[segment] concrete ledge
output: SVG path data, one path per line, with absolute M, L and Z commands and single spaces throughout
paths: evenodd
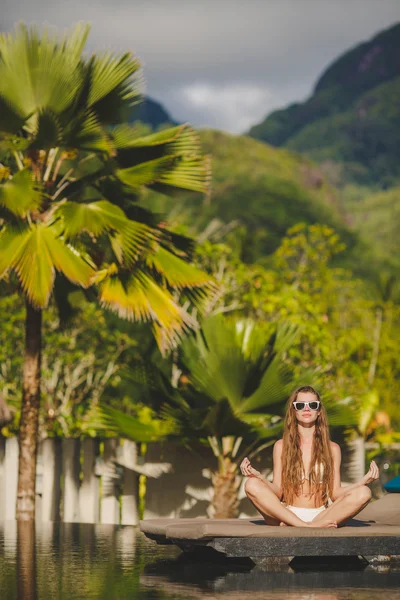
M 345 526 L 337 529 L 282 527 L 267 526 L 262 519 L 160 519 L 141 521 L 140 528 L 145 535 L 161 544 L 174 543 L 186 551 L 201 547 L 211 548 L 228 557 L 297 556 L 391 555 L 400 555 L 400 494 L 389 494 L 381 499 L 368 505 L 355 519 L 351 519 Z
M 237 538 L 216 538 L 206 544 L 227 557 L 248 557 L 285 556 L 291 555 L 298 556 L 336 556 L 379 555 L 400 555 L 400 527 L 397 535 L 361 536 L 302 537 L 258 538 L 243 539 Z

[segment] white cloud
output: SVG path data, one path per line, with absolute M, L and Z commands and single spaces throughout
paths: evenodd
M 260 120 L 274 107 L 301 100 L 310 92 L 319 75 L 338 55 L 400 19 L 400 0 L 201 0 L 84 0 L 2 0 L 2 29 L 11 29 L 14 23 L 20 20 L 39 23 L 46 21 L 61 28 L 83 20 L 93 24 L 88 49 L 97 51 L 105 48 L 119 50 L 132 49 L 143 62 L 147 94 L 164 104 L 176 120 L 188 120 L 197 125 L 208 125 L 238 131 Z
M 233 133 L 239 133 L 245 131 L 253 124 L 261 119 L 270 110 L 279 106 L 279 101 L 270 90 L 252 84 L 240 83 L 218 86 L 204 82 L 191 84 L 182 89 L 182 100 L 190 106 L 192 114 L 196 115 L 200 122 L 193 124 L 200 125 L 215 126 Z

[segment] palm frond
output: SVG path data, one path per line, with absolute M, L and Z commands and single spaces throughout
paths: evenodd
M 251 376 L 254 391 L 245 398 L 241 408 L 245 412 L 255 412 L 262 408 L 281 406 L 288 394 L 292 379 L 292 372 L 283 360 L 284 354 L 296 340 L 299 332 L 298 328 L 289 323 L 282 323 L 275 330 L 265 345 L 263 352 L 259 353 L 261 348 L 259 335 L 254 326 L 244 337 L 245 351 L 247 355 L 251 357 L 252 363 L 256 368 L 257 372 L 252 371 Z M 255 351 L 250 350 L 254 347 Z
M 33 134 L 33 139 L 30 144 L 31 149 L 46 150 L 58 146 L 61 140 L 61 135 L 62 133 L 60 121 L 55 113 L 49 109 L 46 108 L 39 111 L 36 126 L 36 130 Z
M 7 99 L 0 95 L 0 132 L 14 133 L 21 129 L 26 119 L 26 115 L 22 115 L 19 111 L 17 107 L 13 106 L 12 101 L 7 98 Z
M 132 82 L 130 78 L 137 72 L 140 67 L 139 61 L 129 53 L 125 53 L 119 56 L 114 55 L 110 53 L 107 53 L 102 56 L 97 56 L 92 59 L 91 64 L 91 77 L 92 83 L 88 99 L 88 105 L 92 107 L 111 94 L 114 90 L 118 89 L 123 100 L 130 100 L 137 97 L 137 92 L 132 87 Z
M 128 219 L 119 207 L 105 200 L 84 204 L 73 202 L 67 202 L 59 206 L 53 215 L 55 219 L 62 218 L 62 231 L 67 239 L 73 239 L 86 231 L 94 236 L 98 236 L 105 232 L 109 233 L 114 251 L 119 262 L 127 266 L 135 262 L 143 249 L 149 249 L 157 236 L 157 231 L 142 223 Z
M 358 405 L 354 401 L 351 397 L 343 398 L 339 400 L 326 397 L 324 397 L 324 404 L 327 414 L 329 423 L 331 427 L 351 427 L 358 428 L 360 420 L 360 415 L 362 415 L 362 411 Z
M 197 332 L 195 337 L 184 341 L 182 359 L 185 366 L 189 371 L 191 379 L 196 387 L 206 394 L 216 402 L 226 399 L 236 408 L 241 404 L 247 373 L 246 364 L 240 348 L 237 343 L 235 327 L 221 316 L 219 315 L 206 320 L 203 324 L 201 332 Z
M 50 227 L 40 224 L 18 231 L 8 228 L 0 234 L 0 277 L 4 277 L 6 270 L 13 269 L 17 274 L 23 289 L 33 306 L 40 308 L 47 306 L 53 287 L 56 270 L 60 271 L 71 281 L 83 287 L 89 287 L 94 271 L 90 266 L 79 254 L 75 249 L 66 245 L 56 237 Z
M 82 82 L 81 54 L 85 45 L 89 30 L 88 26 L 79 25 L 69 34 L 60 39 L 47 28 L 43 28 L 40 36 L 38 29 L 34 27 L 29 29 L 21 24 L 17 28 L 14 34 L 0 34 L 0 95 L 24 117 L 34 115 L 44 108 L 52 109 L 56 114 L 65 111 L 72 103 L 78 92 Z M 31 117 L 27 126 L 29 130 L 34 130 L 36 125 L 36 117 Z
M 123 183 L 135 189 L 139 189 L 144 186 L 148 186 L 162 179 L 165 173 L 173 169 L 176 162 L 179 161 L 179 157 L 171 156 L 167 156 L 144 162 L 137 165 L 124 169 L 117 170 L 116 174 Z
M 142 137 L 137 137 L 137 130 L 124 126 L 113 131 L 114 143 L 118 149 L 117 160 L 128 174 L 130 168 L 138 166 L 143 162 L 148 163 L 147 171 L 148 181 L 144 184 L 158 191 L 169 194 L 182 189 L 204 193 L 208 191 L 211 177 L 210 163 L 208 157 L 199 156 L 200 145 L 198 135 L 191 127 L 185 124 Z M 133 178 L 131 184 L 136 185 Z M 162 169 L 164 164 L 168 168 Z M 151 181 L 150 174 L 154 174 Z
M 117 149 L 142 148 L 161 148 L 163 153 L 175 155 L 178 154 L 190 154 L 199 152 L 200 148 L 200 144 L 198 135 L 193 128 L 186 124 L 181 125 L 165 129 L 161 131 L 144 136 L 138 136 L 138 127 L 124 124 L 113 129 L 113 136 L 114 144 Z
M 28 212 L 40 209 L 43 199 L 41 193 L 40 186 L 33 180 L 31 171 L 28 168 L 15 173 L 13 177 L 0 184 L 0 206 L 4 207 L 11 212 L 15 216 L 24 218 Z
M 227 399 L 222 399 L 209 409 L 201 426 L 202 433 L 211 434 L 215 437 L 220 438 L 227 436 L 243 436 L 251 432 L 251 427 L 237 416 L 232 409 L 231 403 Z
M 211 176 L 210 162 L 207 156 L 185 157 L 175 163 L 172 168 L 162 174 L 152 187 L 157 191 L 163 193 L 170 194 L 174 189 L 178 190 L 188 190 L 201 193 L 206 193 L 209 187 Z
M 161 441 L 174 432 L 170 422 L 159 420 L 155 420 L 150 424 L 144 424 L 134 417 L 123 412 L 104 405 L 99 405 L 98 410 L 102 422 L 109 432 L 114 433 L 131 440 L 138 442 L 148 442 Z
M 242 411 L 247 413 L 267 408 L 276 407 L 282 404 L 288 395 L 292 379 L 290 370 L 283 363 L 281 355 L 277 355 L 269 364 L 262 377 L 257 388 L 249 397 L 245 398 L 241 407 Z
M 157 251 L 146 256 L 146 264 L 151 268 L 156 270 L 162 277 L 165 283 L 174 288 L 180 289 L 198 287 L 204 288 L 216 286 L 209 275 L 160 246 Z
M 111 149 L 110 141 L 95 111 L 90 109 L 86 109 L 79 114 L 76 115 L 64 129 L 63 134 L 63 144 L 65 147 L 78 148 L 83 150 L 110 153 Z
M 99 283 L 99 295 L 101 304 L 125 319 L 133 321 L 147 321 L 152 322 L 158 344 L 164 354 L 168 349 L 176 346 L 180 339 L 192 328 L 196 327 L 196 321 L 176 302 L 168 291 L 160 286 L 149 276 L 139 270 L 137 273 L 127 278 L 124 282 L 116 276 L 108 277 Z

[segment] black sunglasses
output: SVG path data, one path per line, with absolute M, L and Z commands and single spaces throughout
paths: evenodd
M 312 410 L 318 410 L 320 406 L 320 401 L 316 400 L 318 401 L 305 402 L 295 401 L 293 403 L 295 410 L 299 411 L 304 409 L 306 405 Z

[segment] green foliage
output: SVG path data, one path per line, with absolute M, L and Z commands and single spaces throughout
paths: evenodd
M 179 214 L 175 218 L 195 227 L 197 235 L 215 219 L 227 225 L 236 224 L 226 239 L 234 247 L 243 261 L 251 263 L 261 260 L 278 247 L 288 228 L 300 222 L 311 224 L 319 222 L 329 225 L 341 233 L 348 246 L 353 246 L 356 240 L 344 223 L 342 209 L 339 198 L 333 188 L 327 183 L 319 169 L 311 162 L 285 150 L 279 150 L 245 137 L 230 135 L 215 131 L 201 131 L 202 149 L 212 156 L 212 196 L 201 205 L 193 198 L 186 197 L 179 205 Z M 145 201 L 154 206 L 161 212 L 170 213 L 173 221 L 178 210 L 175 202 L 166 198 L 156 198 L 149 196 Z
M 214 246 L 207 241 L 197 249 L 198 264 L 214 273 L 222 291 L 218 301 L 209 306 L 211 312 L 231 312 L 256 320 L 260 329 L 274 322 L 288 321 L 299 328 L 299 336 L 288 352 L 287 359 L 297 380 L 319 387 L 324 397 L 329 398 L 334 407 L 343 399 L 357 407 L 370 392 L 370 372 L 375 350 L 378 349 L 377 367 L 373 386 L 379 397 L 380 409 L 387 412 L 395 429 L 400 427 L 399 415 L 396 407 L 400 389 L 397 385 L 400 363 L 395 350 L 400 329 L 400 309 L 387 292 L 387 286 L 382 288 L 383 295 L 358 278 L 349 270 L 336 266 L 343 249 L 343 243 L 332 229 L 322 225 L 307 226 L 299 225 L 290 230 L 281 245 L 271 258 L 267 268 L 258 264 L 249 266 L 240 262 L 230 248 L 221 244 Z M 383 311 L 382 324 L 378 339 L 379 311 Z M 330 413 L 330 422 L 334 425 L 334 415 Z
M 64 292 L 55 295 L 68 305 L 67 295 L 74 286 L 84 288 L 95 287 L 101 304 L 127 319 L 152 322 L 157 341 L 164 352 L 176 345 L 179 339 L 195 322 L 176 296 L 187 292 L 186 300 L 195 300 L 198 309 L 201 295 L 207 295 L 213 287 L 209 277 L 189 266 L 191 241 L 175 245 L 173 236 L 151 211 L 138 207 L 137 203 L 142 187 L 173 194 L 180 190 L 204 192 L 208 189 L 209 168 L 207 159 L 199 154 L 199 144 L 196 133 L 186 125 L 169 128 L 157 133 L 146 134 L 141 126 L 121 125 L 138 99 L 139 63 L 131 53 L 94 55 L 87 59 L 83 53 L 90 28 L 81 24 L 62 38 L 45 28 L 41 31 L 20 25 L 13 34 L 0 36 L 0 211 L 0 277 L 17 284 L 32 306 L 42 309 L 47 307 L 55 287 L 62 287 Z
M 290 371 L 282 359 L 284 353 L 293 342 L 296 330 L 289 326 L 280 326 L 268 335 L 259 331 L 252 321 L 232 321 L 219 315 L 204 321 L 200 332 L 185 341 L 181 348 L 178 364 L 179 370 L 175 386 L 160 369 L 146 362 L 129 373 L 132 381 L 140 385 L 139 391 L 141 403 L 151 405 L 171 426 L 171 435 L 176 436 L 188 444 L 200 440 L 208 440 L 215 453 L 226 454 L 226 439 L 236 439 L 229 445 L 229 454 L 234 458 L 244 438 L 247 444 L 276 437 L 282 427 L 276 414 L 281 412 L 283 402 L 288 393 L 291 382 Z M 119 411 L 102 407 L 105 423 L 112 426 L 119 434 L 135 439 L 137 420 L 126 417 Z
M 84 301 L 80 292 L 75 292 L 70 299 L 78 310 L 70 320 L 68 328 L 62 328 L 54 303 L 47 310 L 43 325 L 44 347 L 42 353 L 41 403 L 40 422 L 40 437 L 51 436 L 79 436 L 83 432 L 94 435 L 96 431 L 89 425 L 89 411 L 96 406 L 106 389 L 115 389 L 120 380 L 120 371 L 123 366 L 128 364 L 137 351 L 138 341 L 132 334 L 132 325 L 127 323 L 122 326 L 113 315 L 106 315 L 98 306 Z M 8 428 L 3 428 L 3 433 L 16 433 L 19 421 L 22 386 L 21 380 L 24 346 L 24 306 L 21 296 L 3 294 L 0 298 L 0 317 L 2 324 L 0 331 L 0 388 L 14 412 L 14 419 Z
M 151 420 L 147 421 L 143 416 L 143 410 L 139 411 L 139 418 L 126 414 L 107 405 L 101 405 L 97 411 L 99 422 L 98 430 L 106 429 L 108 434 L 113 434 L 142 443 L 161 441 L 172 437 L 176 434 L 177 430 L 175 423 L 171 420 L 154 418 L 154 414 L 151 414 Z
M 395 187 L 386 191 L 373 194 L 365 194 L 364 198 L 360 199 L 352 204 L 352 212 L 356 227 L 361 231 L 364 237 L 372 242 L 375 253 L 379 253 L 379 258 L 392 268 L 394 272 L 398 270 L 400 266 L 398 233 L 400 229 L 400 187 Z

